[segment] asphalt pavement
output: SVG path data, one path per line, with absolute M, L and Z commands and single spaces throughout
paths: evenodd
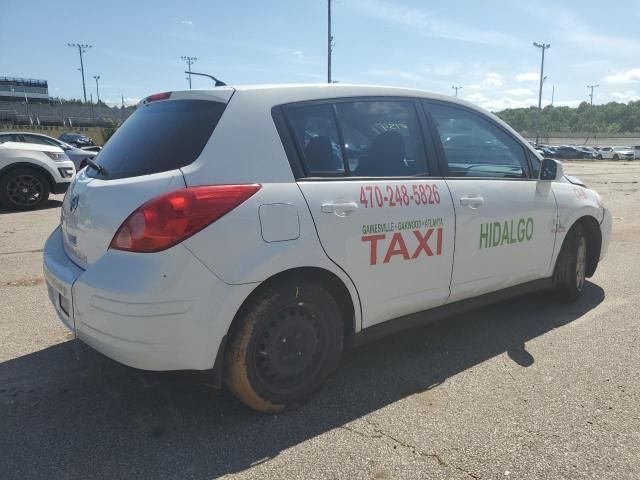
M 187 479 L 234 478 L 335 479 L 636 479 L 640 478 L 640 291 L 640 162 L 567 162 L 565 170 L 599 191 L 614 216 L 614 233 L 609 253 L 577 303 L 564 304 L 543 293 L 526 296 L 384 339 L 346 354 L 336 375 L 311 403 L 288 414 L 266 415 L 248 410 L 227 392 L 212 390 L 205 375 L 187 372 L 149 373 L 119 365 L 72 338 L 56 318 L 47 298 L 41 266 L 43 241 L 58 223 L 61 196 L 54 196 L 43 209 L 27 213 L 0 212 L 0 479 L 118 479 L 122 478 Z

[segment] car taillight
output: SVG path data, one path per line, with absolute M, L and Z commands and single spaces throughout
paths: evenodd
M 246 185 L 220 185 L 189 187 L 158 196 L 139 207 L 122 224 L 111 241 L 110 248 L 135 252 L 157 252 L 178 244 L 217 220 L 251 197 L 262 187 L 258 184 L 248 184 Z

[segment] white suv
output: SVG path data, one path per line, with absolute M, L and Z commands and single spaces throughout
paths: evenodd
M 156 94 L 146 98 L 102 150 L 95 165 L 79 173 L 63 202 L 61 224 L 47 240 L 43 257 L 49 295 L 60 318 L 81 340 L 121 363 L 148 370 L 211 369 L 244 403 L 262 411 L 280 411 L 309 399 L 336 367 L 343 349 L 400 329 L 533 289 L 552 288 L 566 298 L 576 299 L 607 250 L 612 221 L 598 194 L 563 174 L 560 162 L 540 159 L 527 142 L 498 118 L 466 102 L 413 90 L 365 86 L 323 85 L 229 88 Z
M 0 206 L 10 209 L 19 210 L 28 210 L 38 208 L 47 200 L 50 193 L 58 194 L 66 191 L 71 182 L 76 170 L 72 161 L 68 158 L 60 147 L 46 145 L 16 142 L 0 142 Z

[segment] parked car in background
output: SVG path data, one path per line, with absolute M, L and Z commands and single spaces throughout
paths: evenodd
M 541 154 L 543 158 L 551 158 L 555 155 L 555 151 L 551 148 L 547 146 L 539 146 L 535 148 L 536 151 Z
M 70 144 L 80 148 L 85 147 L 96 146 L 95 142 L 89 137 L 81 134 L 75 133 L 62 133 L 58 138 L 63 141 Z
M 633 147 L 634 151 L 634 159 L 640 159 L 640 145 L 637 145 Z
M 598 147 L 597 156 L 598 159 L 612 159 L 613 155 L 612 147 Z
M 93 152 L 97 153 L 101 151 L 102 147 L 97 145 L 92 146 L 82 147 L 82 150 Z
M 553 156 L 554 158 L 563 159 L 575 159 L 592 158 L 587 153 L 575 147 L 571 146 L 567 146 L 563 146 L 557 147 Z
M 626 146 L 618 146 L 612 148 L 612 160 L 634 160 L 635 156 L 634 149 L 630 147 Z
M 18 142 L 9 142 L 0 140 L 0 204 L 6 208 L 14 210 L 30 210 L 40 207 L 48 198 L 50 193 L 58 194 L 66 191 L 75 174 L 75 167 L 60 147 L 48 145 Z
M 97 154 L 97 152 L 78 148 L 63 141 L 43 134 L 28 132 L 0 132 L 0 141 L 7 141 L 47 145 L 60 147 L 74 164 L 77 171 L 85 167 L 87 159 L 93 159 Z
M 585 146 L 579 146 L 574 148 L 585 153 L 585 158 L 597 158 L 597 154 L 595 150 L 591 147 Z

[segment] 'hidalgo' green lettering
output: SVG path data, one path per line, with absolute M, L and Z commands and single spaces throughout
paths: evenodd
M 533 235 L 534 227 L 534 222 L 532 217 L 527 218 L 513 219 L 497 222 L 484 223 L 480 225 L 479 249 L 483 249 L 525 242 L 530 241 Z

